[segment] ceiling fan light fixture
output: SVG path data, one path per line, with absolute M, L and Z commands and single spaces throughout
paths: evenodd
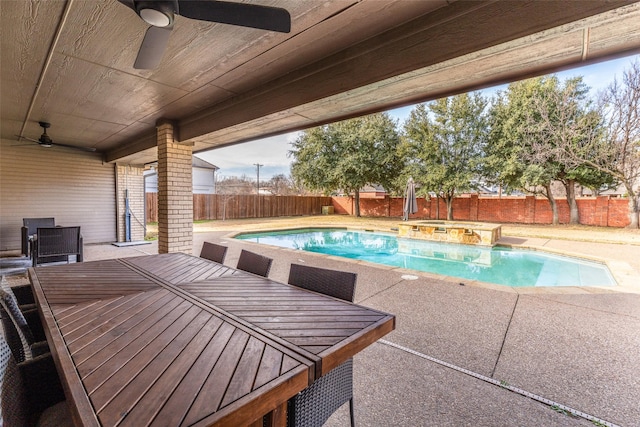
M 148 70 L 156 68 L 160 63 L 164 52 L 168 44 L 169 35 L 174 25 L 175 16 L 178 15 L 184 18 L 200 21 L 218 23 L 287 33 L 291 31 L 291 15 L 286 9 L 249 3 L 243 1 L 209 0 L 117 0 L 122 4 L 133 10 L 141 19 L 151 26 L 147 29 L 133 66 L 134 69 Z
M 144 21 L 153 26 L 160 27 L 167 27 L 171 25 L 174 19 L 173 12 L 169 11 L 164 11 L 151 8 L 142 8 L 138 11 L 140 16 Z

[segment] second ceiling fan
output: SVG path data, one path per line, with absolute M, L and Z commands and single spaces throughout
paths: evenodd
M 50 123 L 42 121 L 38 121 L 39 125 L 43 128 L 43 132 L 38 140 L 20 135 L 16 135 L 20 140 L 24 139 L 33 142 L 31 143 L 36 143 L 41 147 L 49 148 L 52 147 L 61 147 L 83 151 L 92 152 L 97 152 L 96 148 L 65 144 L 61 143 L 57 143 L 53 141 L 47 133 L 47 129 L 51 127 Z
M 260 5 L 212 0 L 207 1 L 195 0 L 147 1 L 141 0 L 117 0 L 132 9 L 146 22 L 152 26 L 148 28 L 134 64 L 135 69 L 153 69 L 159 64 L 168 43 L 169 36 L 174 24 L 175 15 L 179 15 L 190 19 L 234 25 L 286 33 L 290 32 L 291 20 L 289 12 L 285 9 Z

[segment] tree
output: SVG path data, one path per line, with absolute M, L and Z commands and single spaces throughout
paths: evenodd
M 251 194 L 255 193 L 255 181 L 253 181 L 243 174 L 240 178 L 234 176 L 228 177 L 219 177 L 216 183 L 216 192 L 219 194 Z
M 236 198 L 235 195 L 246 194 L 252 194 L 255 188 L 255 184 L 244 174 L 239 178 L 234 176 L 230 177 L 224 177 L 218 176 L 218 179 L 216 183 L 216 193 L 221 196 L 223 209 L 222 212 L 222 221 L 226 220 L 226 212 L 228 204 Z
M 639 224 L 640 168 L 640 60 L 636 60 L 631 65 L 630 69 L 624 71 L 621 84 L 616 78 L 607 89 L 600 94 L 598 101 L 598 112 L 604 123 L 604 131 L 600 133 L 595 133 L 588 139 L 583 141 L 578 150 L 568 144 L 561 147 L 564 154 L 576 164 L 584 163 L 599 171 L 612 176 L 624 185 L 628 198 L 629 228 L 638 228 Z
M 598 115 L 589 107 L 588 90 L 581 77 L 570 79 L 561 84 L 556 76 L 531 79 L 510 84 L 506 94 L 499 93 L 493 105 L 491 115 L 491 135 L 486 165 L 490 176 L 500 184 L 506 183 L 509 187 L 522 189 L 531 193 L 542 195 L 548 199 L 552 210 L 553 224 L 559 224 L 557 204 L 550 185 L 555 179 L 563 184 L 570 209 L 570 223 L 579 223 L 579 213 L 576 200 L 576 184 L 599 187 L 611 182 L 611 177 L 603 173 L 596 173 L 592 167 L 583 162 L 576 162 L 569 159 L 560 147 L 575 151 L 600 130 Z
M 389 189 L 394 187 L 394 179 L 401 166 L 397 150 L 399 139 L 395 121 L 386 113 L 380 113 L 313 128 L 305 131 L 292 143 L 293 149 L 289 152 L 294 158 L 291 168 L 294 179 L 299 180 L 311 190 L 321 190 L 326 194 L 339 189 L 355 194 L 355 215 L 360 217 L 359 190 L 365 185 L 375 183 Z
M 597 112 L 591 109 L 591 103 L 588 97 L 588 88 L 582 81 L 582 77 L 566 80 L 562 86 L 555 78 L 554 84 L 548 87 L 548 91 L 535 93 L 534 97 L 535 119 L 530 115 L 525 136 L 534 135 L 531 145 L 534 151 L 547 153 L 551 162 L 555 163 L 556 174 L 555 178 L 564 185 L 570 210 L 570 224 L 579 224 L 579 213 L 576 200 L 576 183 L 594 186 L 601 186 L 612 179 L 604 174 L 594 172 L 591 167 L 583 162 L 573 161 L 570 152 L 581 151 L 601 130 L 601 120 Z M 601 178 L 602 182 L 598 184 L 594 183 L 596 178 Z
M 412 176 L 419 185 L 418 194 L 428 195 L 431 191 L 445 200 L 447 207 L 447 220 L 453 220 L 453 199 L 456 193 L 474 189 L 473 183 L 479 174 L 487 137 L 487 120 L 485 110 L 487 102 L 478 92 L 440 99 L 425 105 L 420 103 L 414 108 L 404 125 L 403 143 L 401 152 L 406 161 L 403 177 Z
M 277 195 L 288 195 L 294 193 L 292 180 L 284 174 L 278 174 L 273 176 L 265 185 L 271 189 L 272 194 Z

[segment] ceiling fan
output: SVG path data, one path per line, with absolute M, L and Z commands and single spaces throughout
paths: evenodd
M 151 25 L 148 29 L 141 45 L 134 65 L 135 69 L 153 69 L 158 65 L 167 46 L 170 33 L 173 27 L 175 15 L 197 20 L 220 23 L 274 31 L 286 33 L 290 32 L 291 20 L 289 12 L 282 8 L 243 3 L 212 0 L 181 0 L 159 1 L 133 0 L 117 0 L 132 9 L 146 22 Z
M 51 125 L 47 122 L 40 121 L 39 124 L 43 129 L 43 133 L 38 140 L 33 139 L 25 136 L 15 135 L 20 139 L 25 139 L 32 142 L 36 143 L 42 147 L 49 148 L 55 146 L 62 147 L 84 151 L 91 152 L 96 152 L 96 148 L 70 145 L 59 143 L 55 143 L 49 136 L 46 131 Z

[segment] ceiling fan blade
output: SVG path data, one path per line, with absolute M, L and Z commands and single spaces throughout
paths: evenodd
M 18 141 L 22 140 L 22 139 L 30 141 L 36 143 L 40 144 L 40 141 L 24 136 L 16 135 L 14 136 L 18 137 Z
M 87 147 L 71 145 L 51 142 L 51 145 L 61 147 L 73 149 L 82 151 L 91 152 L 97 152 L 96 148 L 91 147 Z
M 222 1 L 179 0 L 178 5 L 179 9 L 178 14 L 185 17 L 193 19 L 234 25 L 287 33 L 291 31 L 291 20 L 289 12 L 285 9 L 244 3 L 237 3 Z
M 26 143 L 18 144 L 12 144 L 8 146 L 15 147 L 28 147 L 28 148 L 32 147 L 36 147 L 38 145 L 30 142 Z
M 167 45 L 172 28 L 158 27 L 152 26 L 148 28 L 143 41 L 140 47 L 134 66 L 135 69 L 153 69 L 157 67 L 162 58 Z

